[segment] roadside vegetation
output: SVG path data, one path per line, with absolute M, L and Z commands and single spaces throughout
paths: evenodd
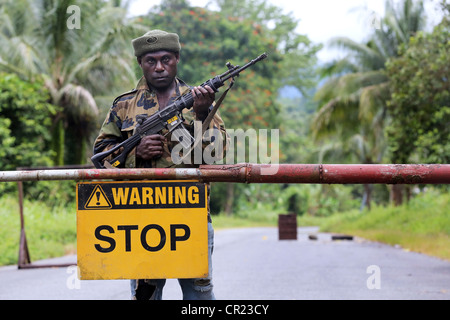
M 423 0 L 386 0 L 384 17 L 377 18 L 377 28 L 368 28 L 366 38 L 360 42 L 344 37 L 332 39 L 327 44 L 343 50 L 342 58 L 325 63 L 318 60 L 317 53 L 325 44 L 313 43 L 301 30 L 298 19 L 266 0 L 212 0 L 208 7 L 196 7 L 187 0 L 164 0 L 138 16 L 128 15 L 129 1 L 107 0 L 78 0 L 77 5 L 82 11 L 81 28 L 68 28 L 68 12 L 69 0 L 16 1 L 2 0 L 0 7 L 0 171 L 31 167 L 90 164 L 93 142 L 114 98 L 134 87 L 141 75 L 129 42 L 150 29 L 167 29 L 180 35 L 182 49 L 179 76 L 193 86 L 225 70 L 225 63 L 241 64 L 267 51 L 269 58 L 241 76 L 221 107 L 220 113 L 228 129 L 243 130 L 278 129 L 279 145 L 271 137 L 265 141 L 268 153 L 279 155 L 279 163 L 404 164 L 450 164 L 450 56 L 448 52 L 450 35 L 450 4 L 448 0 L 439 0 L 434 5 L 441 19 L 430 26 Z M 241 184 L 213 183 L 210 205 L 216 229 L 233 227 L 276 226 L 278 214 L 293 212 L 299 216 L 299 226 L 319 225 L 322 231 L 347 233 L 450 259 L 449 186 L 426 186 Z M 32 260 L 68 254 L 76 251 L 75 189 L 73 182 L 42 182 L 24 184 L 25 226 Z M 16 184 L 0 182 L 0 265 L 17 263 L 20 228 Z M 361 9 L 358 14 L 363 21 L 374 13 Z M 250 162 L 249 145 L 239 145 L 247 151 L 244 161 Z
M 49 207 L 45 202 L 25 199 L 24 204 L 25 228 L 30 257 L 32 261 L 48 258 L 61 256 L 76 252 L 76 217 L 75 204 L 71 205 L 66 203 Z M 19 205 L 18 198 L 11 195 L 9 196 L 4 196 L 0 198 L 0 209 L 2 207 L 0 235 L 0 253 L 0 265 L 18 264 L 20 232 L 20 224 Z
M 434 256 L 450 261 L 450 195 L 432 189 L 415 197 L 408 202 L 398 206 L 391 205 L 385 206 L 375 206 L 370 210 L 359 211 L 355 210 L 334 214 L 325 218 L 305 216 L 299 218 L 299 225 L 303 226 L 312 225 L 320 226 L 320 232 L 330 232 L 347 234 L 357 236 L 365 239 L 403 247 L 401 248 Z
M 342 233 L 353 235 L 369 240 L 400 246 L 404 249 L 419 252 L 444 259 L 450 260 L 450 195 L 434 189 L 430 189 L 414 198 L 408 203 L 398 206 L 375 206 L 369 211 L 352 210 L 344 212 L 338 212 L 328 216 L 314 216 L 309 213 L 298 217 L 298 226 L 320 226 L 320 232 Z M 41 201 L 24 200 L 24 205 L 26 234 L 30 253 L 32 261 L 76 253 L 76 216 L 75 203 L 58 205 L 50 207 Z M 0 206 L 2 210 L 2 228 L 0 228 L 0 253 L 0 265 L 17 264 L 20 232 L 19 206 L 17 197 L 8 196 L 0 198 Z M 258 227 L 277 227 L 277 221 L 280 211 L 267 208 L 248 210 L 231 215 L 221 214 L 213 216 L 213 223 L 215 230 L 227 228 Z

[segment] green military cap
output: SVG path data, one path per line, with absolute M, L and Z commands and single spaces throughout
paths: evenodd
M 134 48 L 136 58 L 139 57 L 146 53 L 150 52 L 154 52 L 162 50 L 170 51 L 175 52 L 180 52 L 181 48 L 179 41 L 179 36 L 175 33 L 170 33 L 160 30 L 156 29 L 147 32 L 142 36 L 132 40 L 132 44 Z

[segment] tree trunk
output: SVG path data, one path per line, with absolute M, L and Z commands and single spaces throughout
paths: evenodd
M 391 197 L 391 202 L 396 206 L 398 206 L 402 204 L 403 202 L 403 195 L 404 185 L 398 184 L 394 184 L 393 186 L 392 184 L 390 199 Z
M 227 186 L 226 193 L 225 206 L 224 211 L 227 216 L 231 215 L 233 210 L 234 196 L 234 184 L 232 183 L 228 183 Z
M 78 144 L 75 148 L 75 163 L 73 164 L 82 165 L 86 163 L 86 151 L 87 145 L 86 140 L 84 137 L 80 137 Z
M 373 187 L 371 184 L 364 184 L 364 190 L 363 197 L 360 209 L 361 212 L 367 205 L 367 207 L 370 212 L 371 206 L 371 195 Z
M 57 121 L 54 125 L 52 132 L 52 145 L 51 147 L 54 152 L 54 165 L 56 166 L 60 166 L 64 165 L 64 142 L 65 144 L 64 137 L 65 136 L 64 129 L 64 123 L 63 119 L 60 118 L 55 121 Z

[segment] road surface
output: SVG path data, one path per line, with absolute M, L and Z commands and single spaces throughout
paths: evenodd
M 357 299 L 430 299 L 450 300 L 450 262 L 408 251 L 392 246 L 371 242 L 356 238 L 352 241 L 333 241 L 330 234 L 318 233 L 317 240 L 310 240 L 308 235 L 317 230 L 313 228 L 298 228 L 298 240 L 278 240 L 278 230 L 274 228 L 223 229 L 216 231 L 213 261 L 214 291 L 217 299 L 232 300 L 252 300 Z M 101 280 L 79 281 L 74 278 L 74 267 L 62 268 L 25 269 L 18 270 L 16 266 L 0 267 L 0 300 L 11 299 L 102 299 L 113 300 L 130 299 L 128 280 Z M 168 279 L 163 296 L 164 299 L 182 299 L 177 279 Z M 57 263 L 76 262 L 76 256 L 66 256 L 51 261 Z M 50 262 L 40 261 L 33 264 Z

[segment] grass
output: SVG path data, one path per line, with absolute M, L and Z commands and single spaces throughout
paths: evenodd
M 25 228 L 28 246 L 32 261 L 48 258 L 60 256 L 71 253 L 76 253 L 76 208 L 74 203 L 58 206 L 51 208 L 41 201 L 32 201 L 25 199 L 24 205 Z M 9 265 L 18 263 L 18 256 L 20 233 L 20 220 L 18 198 L 11 195 L 6 195 L 0 198 L 0 265 Z M 245 214 L 229 216 L 223 215 L 216 215 L 212 217 L 215 229 L 264 226 L 276 226 L 277 220 L 277 216 L 275 213 L 267 212 L 246 211 Z
M 385 207 L 376 206 L 370 211 L 359 212 L 358 210 L 334 214 L 327 217 L 314 217 L 307 215 L 298 218 L 299 226 L 319 226 L 323 232 L 332 232 L 350 234 L 371 240 L 401 246 L 406 249 L 450 260 L 450 194 L 441 194 L 432 190 L 424 194 L 416 197 L 407 204 L 397 207 L 389 206 Z M 24 204 L 25 226 L 30 254 L 32 261 L 76 252 L 76 211 L 73 203 L 50 208 L 42 202 L 25 200 Z M 17 198 L 6 194 L 0 200 L 0 265 L 17 264 L 20 228 L 19 208 Z M 266 208 L 259 210 L 247 210 L 231 216 L 221 215 L 216 215 L 212 217 L 215 230 L 227 228 L 277 226 L 278 212 Z
M 74 253 L 76 249 L 76 220 L 75 205 L 59 206 L 51 208 L 47 207 L 44 202 L 34 201 L 29 201 L 25 199 L 24 205 L 25 228 L 28 246 L 32 262 L 33 261 L 46 258 L 61 256 L 70 253 Z M 20 220 L 18 198 L 11 196 L 4 196 L 0 198 L 0 218 L 1 222 L 0 233 L 0 265 L 18 264 L 18 256 L 20 232 Z
M 262 227 L 277 226 L 278 213 L 269 210 L 259 211 L 251 211 L 245 211 L 245 213 L 241 213 L 233 215 L 229 215 L 221 214 L 212 216 L 213 225 L 216 230 L 228 228 L 234 228 L 257 227 Z
M 351 234 L 370 240 L 377 241 L 393 245 L 399 245 L 405 249 L 422 253 L 450 260 L 450 194 L 440 194 L 434 190 L 413 198 L 409 203 L 398 207 L 390 206 L 377 206 L 370 211 L 359 212 L 358 210 L 335 214 L 326 218 L 319 218 L 303 217 L 298 220 L 301 225 L 309 225 L 314 224 L 320 226 L 321 231 Z

